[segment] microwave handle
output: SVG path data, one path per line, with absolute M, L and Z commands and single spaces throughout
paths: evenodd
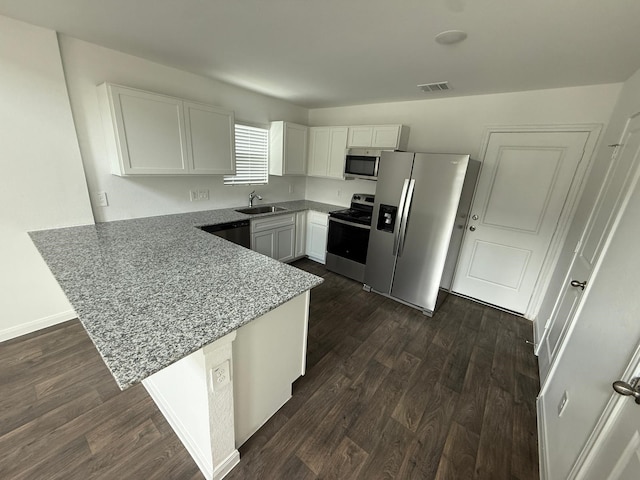
M 398 219 L 402 219 L 405 207 L 406 198 L 409 185 L 409 180 L 408 178 L 404 180 L 404 182 L 402 190 L 398 209 L 396 217 Z M 398 251 L 400 236 L 402 220 L 397 222 L 398 226 L 394 236 L 393 253 L 394 256 L 398 254 Z

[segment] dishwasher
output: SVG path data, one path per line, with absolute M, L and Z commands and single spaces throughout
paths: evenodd
M 204 231 L 212 234 L 239 245 L 250 248 L 250 220 L 240 220 L 242 221 L 237 221 L 219 224 L 199 226 L 198 228 Z

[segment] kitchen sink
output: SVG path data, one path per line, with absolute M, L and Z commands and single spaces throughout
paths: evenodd
M 255 214 L 270 213 L 282 211 L 286 210 L 285 208 L 281 207 L 266 205 L 261 205 L 259 206 L 251 207 L 239 209 L 234 210 L 237 212 L 247 214 Z

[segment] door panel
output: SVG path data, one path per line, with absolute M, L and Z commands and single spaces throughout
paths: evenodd
M 505 245 L 480 241 L 476 241 L 474 250 L 471 257 L 470 268 L 467 274 L 469 277 L 481 279 L 499 286 L 516 290 L 520 287 L 532 251 L 515 248 Z M 501 268 L 493 268 L 499 262 Z
M 416 153 L 411 177 L 414 182 L 413 194 L 410 200 L 405 238 L 403 246 L 399 251 L 393 280 L 392 295 L 417 306 L 428 312 L 434 311 L 458 207 L 469 159 L 468 155 L 434 154 Z
M 583 469 L 583 474 L 578 476 L 583 480 L 637 480 L 640 472 L 640 420 L 639 413 L 640 407 L 629 398 L 616 399 L 618 404 L 609 420 L 610 425 L 605 428 L 603 434 L 596 444 L 590 458 Z
M 570 286 L 572 280 L 589 282 L 595 264 L 601 252 L 623 197 L 629 186 L 632 171 L 636 168 L 639 162 L 640 146 L 640 114 L 629 119 L 621 139 L 622 147 L 612 160 L 609 170 L 589 219 L 582 238 L 576 249 L 575 255 L 563 284 L 554 308 L 542 334 L 538 353 L 541 384 L 545 380 L 553 360 L 577 309 L 582 297 L 582 289 Z
M 414 153 L 397 153 L 383 152 L 379 167 L 379 176 L 376 188 L 375 202 L 372 217 L 372 223 L 367 256 L 367 265 L 365 271 L 365 283 L 378 292 L 389 294 L 391 290 L 391 286 L 396 258 L 393 252 L 394 240 L 400 227 L 400 218 L 396 219 L 393 232 L 389 232 L 378 229 L 378 221 L 380 209 L 380 205 L 400 206 L 400 200 L 404 182 L 410 180 L 413 163 Z
M 546 151 L 539 149 L 509 147 L 500 149 L 493 179 L 488 197 L 483 220 L 484 224 L 530 233 L 538 233 L 558 179 L 558 175 L 565 149 L 550 149 Z M 526 178 L 526 182 L 515 182 L 511 179 L 520 177 Z
M 560 217 L 575 174 L 584 152 L 588 132 L 515 132 L 511 133 L 491 133 L 471 213 L 478 218 L 470 222 L 470 228 L 466 233 L 453 286 L 455 292 L 510 310 L 521 313 L 526 310 Z

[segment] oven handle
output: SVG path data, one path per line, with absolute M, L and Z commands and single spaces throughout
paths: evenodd
M 398 257 L 402 256 L 404 249 L 408 219 L 412 202 L 415 185 L 415 179 L 411 179 L 409 186 L 405 208 L 403 213 L 403 217 L 401 222 L 399 247 L 398 252 Z
M 359 228 L 366 229 L 370 230 L 372 228 L 368 225 L 360 224 L 350 222 L 332 217 L 329 217 L 329 221 L 343 224 Z
M 394 235 L 393 254 L 395 257 L 398 253 L 398 251 L 400 232 L 402 223 L 403 213 L 405 208 L 405 204 L 409 183 L 409 179 L 405 179 L 401 194 L 399 205 L 396 218 L 401 219 L 398 223 L 398 228 Z

